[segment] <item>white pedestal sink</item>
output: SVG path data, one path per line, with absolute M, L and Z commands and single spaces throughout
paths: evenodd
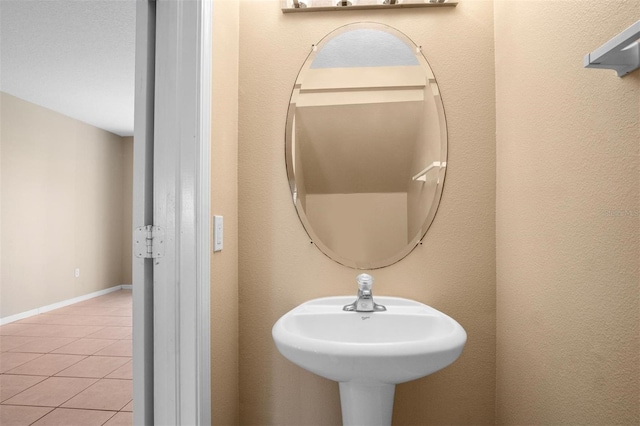
M 394 392 L 396 384 L 426 376 L 451 364 L 459 357 L 466 341 L 466 332 L 454 319 L 422 303 L 402 298 L 375 296 L 376 303 L 386 306 L 387 310 L 383 312 L 343 312 L 343 306 L 353 302 L 353 295 L 316 299 L 303 303 L 281 317 L 274 326 L 272 332 L 277 348 L 284 357 L 301 367 L 323 377 L 339 382 L 343 421 L 343 425 L 391 425 Z

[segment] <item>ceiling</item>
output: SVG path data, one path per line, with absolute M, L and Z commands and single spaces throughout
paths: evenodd
M 4 92 L 122 136 L 133 135 L 135 73 L 135 0 L 0 0 L 0 90 Z

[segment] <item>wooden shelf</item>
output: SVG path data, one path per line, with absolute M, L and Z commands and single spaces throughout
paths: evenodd
M 384 4 L 369 4 L 346 6 L 329 6 L 290 8 L 282 8 L 282 13 L 316 12 L 331 11 L 367 10 L 397 9 L 418 8 L 424 8 L 455 7 L 459 3 L 456 1 L 449 1 L 441 3 L 416 3 Z

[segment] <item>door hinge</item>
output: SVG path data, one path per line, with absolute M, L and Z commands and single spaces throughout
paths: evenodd
M 164 232 L 160 227 L 149 225 L 141 227 L 136 227 L 134 234 L 134 253 L 137 258 L 160 258 L 164 256 Z

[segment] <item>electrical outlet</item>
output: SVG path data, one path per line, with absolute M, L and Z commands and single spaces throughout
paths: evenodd
M 79 278 L 80 276 L 80 270 L 81 269 L 77 268 L 74 270 L 74 274 L 75 278 Z

